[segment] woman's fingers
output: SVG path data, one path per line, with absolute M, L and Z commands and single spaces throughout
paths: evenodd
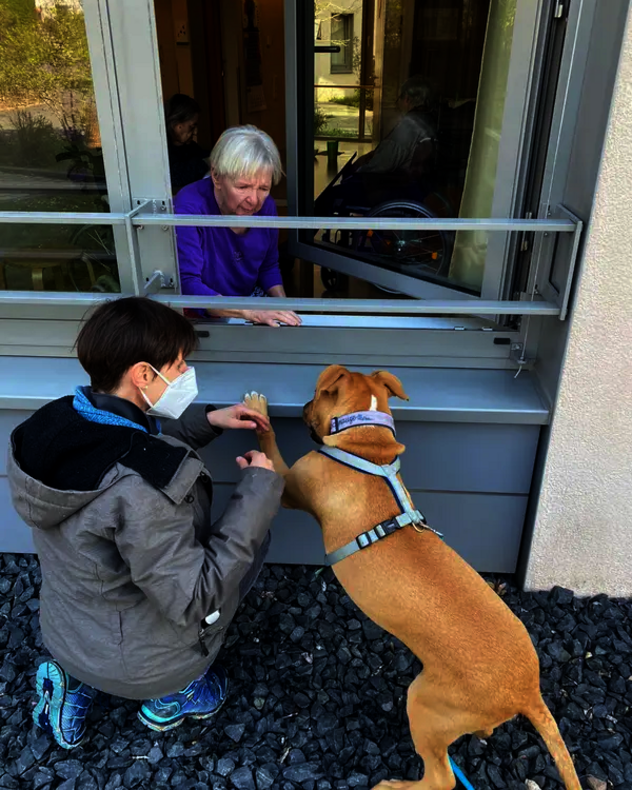
M 276 327 L 282 324 L 293 326 L 298 326 L 302 323 L 300 317 L 291 311 L 261 311 L 252 314 L 251 319 L 256 323 L 268 325 L 274 327 Z

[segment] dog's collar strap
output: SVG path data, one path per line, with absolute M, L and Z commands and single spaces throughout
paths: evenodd
M 326 555 L 325 564 L 330 566 L 390 535 L 408 525 L 422 526 L 443 538 L 443 536 L 428 526 L 422 513 L 412 508 L 407 493 L 398 477 L 400 466 L 399 457 L 390 465 L 378 465 L 335 447 L 322 447 L 319 452 L 344 465 L 370 475 L 383 477 L 389 485 L 399 506 L 403 511 L 400 515 L 382 522 L 372 529 L 361 534 L 344 546 Z
M 332 435 L 336 434 L 348 429 L 356 427 L 373 426 L 389 428 L 395 436 L 395 432 L 396 434 L 394 421 L 392 416 L 383 412 L 373 411 L 360 411 L 332 418 L 331 422 L 330 433 Z

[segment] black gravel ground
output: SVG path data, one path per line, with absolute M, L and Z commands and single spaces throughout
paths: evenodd
M 371 787 L 384 777 L 418 779 L 423 767 L 414 752 L 405 713 L 405 691 L 421 666 L 402 644 L 366 619 L 341 589 L 330 570 L 318 573 L 315 567 L 267 566 L 235 619 L 220 658 L 233 681 L 228 701 L 209 727 L 192 722 L 162 736 L 145 729 L 136 719 L 138 703 L 100 695 L 92 711 L 85 745 L 69 752 L 58 748 L 49 737 L 31 725 L 36 667 L 45 656 L 38 625 L 39 566 L 34 556 L 0 555 L 0 789 L 115 790 L 119 788 L 152 788 L 266 790 L 341 790 Z M 600 596 L 582 600 L 560 587 L 547 594 L 519 592 L 508 580 L 489 580 L 527 627 L 542 659 L 542 689 L 573 755 L 583 786 L 596 790 L 632 787 L 632 670 L 631 601 Z M 499 728 L 487 742 L 468 735 L 455 744 L 450 751 L 477 790 L 556 788 L 561 786 L 545 747 L 528 722 L 519 718 Z

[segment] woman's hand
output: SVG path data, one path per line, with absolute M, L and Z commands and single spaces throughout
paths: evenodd
M 302 322 L 300 317 L 292 311 L 243 311 L 243 316 L 245 320 L 257 324 L 267 325 L 273 327 L 277 327 L 282 324 L 290 326 L 300 326 Z
M 237 457 L 236 461 L 240 469 L 243 470 L 250 468 L 264 468 L 274 472 L 274 467 L 272 462 L 264 453 L 257 451 L 249 451 L 242 457 Z
M 222 429 L 247 429 L 256 430 L 260 432 L 266 432 L 270 430 L 270 424 L 267 417 L 256 411 L 248 408 L 242 404 L 237 404 L 227 408 L 214 410 L 207 413 L 207 420 L 211 426 Z

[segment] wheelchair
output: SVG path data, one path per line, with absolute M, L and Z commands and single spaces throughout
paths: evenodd
M 417 230 L 385 230 L 336 231 L 324 230 L 320 243 L 375 265 L 406 274 L 425 275 L 439 279 L 447 276 L 454 244 L 454 232 L 421 228 Z M 415 200 L 414 196 L 398 199 L 395 195 L 374 205 L 359 205 L 360 201 L 334 201 L 333 215 L 340 217 L 393 218 L 404 219 L 428 219 L 454 216 L 450 204 L 439 192 L 425 190 L 423 197 Z M 350 174 L 355 154 L 343 167 L 317 199 L 317 206 L 326 202 L 334 193 L 330 192 Z M 327 268 L 321 268 L 321 280 L 326 290 L 337 290 L 342 287 L 346 276 Z

